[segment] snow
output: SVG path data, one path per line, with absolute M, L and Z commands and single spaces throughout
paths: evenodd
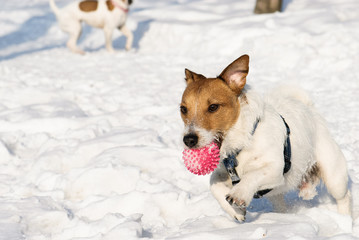
M 359 117 L 359 54 L 359 2 L 355 0 L 286 0 L 284 13 L 253 15 L 255 0 L 170 0 L 166 1 L 136 0 L 131 9 L 128 25 L 135 35 L 134 49 L 128 52 L 124 51 L 125 39 L 118 31 L 114 36 L 115 54 L 105 52 L 103 31 L 85 26 L 78 45 L 88 52 L 85 56 L 74 55 L 65 48 L 67 37 L 59 28 L 46 0 L 12 1 L 1 2 L 0 13 L 0 239 L 62 239 L 201 239 L 359 239 Z M 250 206 L 246 222 L 241 224 L 230 219 L 209 192 L 209 177 L 192 175 L 185 167 L 181 158 L 183 125 L 179 113 L 179 103 L 184 87 L 184 67 L 213 78 L 233 60 L 245 53 L 251 55 L 249 83 L 260 92 L 284 84 L 299 85 L 311 94 L 317 107 L 327 120 L 331 131 L 347 158 L 353 202 L 353 219 L 337 214 L 335 203 L 323 187 L 319 188 L 319 196 L 310 201 L 301 200 L 294 191 L 286 196 L 288 207 L 286 213 L 275 213 L 267 199 L 254 200 Z M 57 1 L 58 6 L 65 6 L 70 0 Z

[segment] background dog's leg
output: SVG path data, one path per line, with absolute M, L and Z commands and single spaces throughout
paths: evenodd
M 113 29 L 111 28 L 106 28 L 106 26 L 104 30 L 105 36 L 105 42 L 106 48 L 110 53 L 115 52 L 113 48 L 112 43 Z
M 133 35 L 131 31 L 130 31 L 125 25 L 118 29 L 126 36 L 127 39 L 126 44 L 126 50 L 130 50 L 132 46 L 133 39 Z
M 81 35 L 82 29 L 81 22 L 75 21 L 74 20 L 71 24 L 71 28 L 66 29 L 67 32 L 69 33 L 70 37 L 67 43 L 67 46 L 72 52 L 80 54 L 85 54 L 85 52 L 80 49 L 77 45 L 77 41 L 80 35 Z
M 255 8 L 254 13 L 258 14 L 267 13 L 273 13 L 277 11 L 281 11 L 282 5 L 282 0 L 257 0 Z

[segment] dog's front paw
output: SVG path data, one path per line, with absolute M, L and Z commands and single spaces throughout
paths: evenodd
M 245 221 L 246 209 L 246 205 L 245 201 L 237 199 L 228 194 L 227 196 L 226 194 L 226 200 L 232 207 L 234 209 L 236 213 L 233 217 L 240 222 Z
M 108 47 L 107 50 L 110 54 L 114 54 L 116 52 L 114 48 L 110 47 Z

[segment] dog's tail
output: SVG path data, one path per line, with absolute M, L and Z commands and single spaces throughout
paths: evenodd
M 291 98 L 293 98 L 303 103 L 303 104 L 311 107 L 315 105 L 314 104 L 312 100 L 305 90 L 299 87 L 289 86 L 283 86 L 276 89 L 279 91 L 275 91 L 276 93 L 281 92 L 279 93 L 283 96 L 287 96 Z
M 60 10 L 57 6 L 54 0 L 49 0 L 49 4 L 52 10 L 55 14 L 57 16 L 59 15 L 60 11 Z

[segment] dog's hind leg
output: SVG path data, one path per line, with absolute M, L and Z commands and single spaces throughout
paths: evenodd
M 112 44 L 113 28 L 107 27 L 104 28 L 105 38 L 105 44 L 107 51 L 111 52 L 111 53 L 115 52 L 115 51 Z
M 130 31 L 125 25 L 118 29 L 126 36 L 127 39 L 126 44 L 126 50 L 130 50 L 132 46 L 133 39 L 133 35 L 131 31 Z
M 299 196 L 303 198 L 305 200 L 310 200 L 314 198 L 317 194 L 316 186 L 320 183 L 320 177 L 319 179 L 320 173 L 320 172 L 317 164 L 312 165 L 310 168 L 307 172 L 303 178 L 300 186 L 299 187 L 300 193 L 299 191 Z
M 347 170 L 346 161 L 339 147 L 330 135 L 329 132 L 323 124 L 318 124 L 317 129 L 318 132 L 316 144 L 315 155 L 320 173 L 320 177 L 321 177 L 329 192 L 335 199 L 337 203 L 338 213 L 344 214 L 351 215 L 351 196 L 350 192 L 348 188 L 348 174 Z
M 80 49 L 77 45 L 78 38 L 80 37 L 82 30 L 81 22 L 77 21 L 70 21 L 72 22 L 67 24 L 68 26 L 71 25 L 71 26 L 63 30 L 66 31 L 69 35 L 69 39 L 67 43 L 67 46 L 72 52 L 84 55 L 86 53 Z

